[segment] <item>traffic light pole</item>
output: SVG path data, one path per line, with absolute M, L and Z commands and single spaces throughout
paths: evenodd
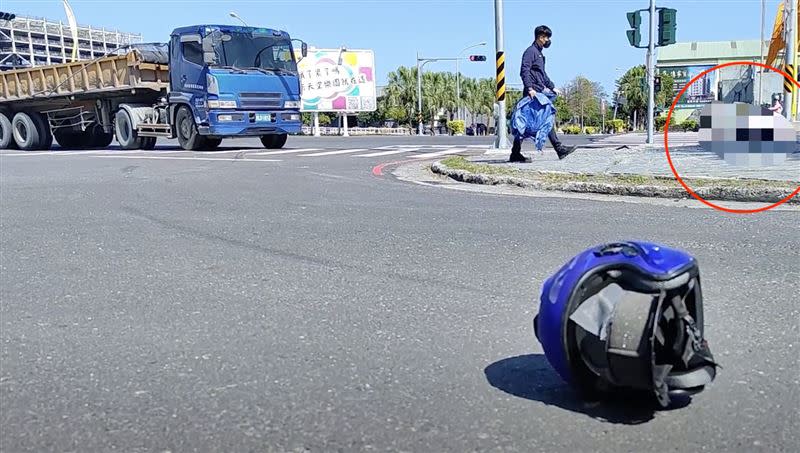
M 655 0 L 650 0 L 650 23 L 649 43 L 647 55 L 647 62 L 648 92 L 648 112 L 647 135 L 647 144 L 651 145 L 654 144 L 654 117 L 655 95 L 654 83 L 655 73 L 656 16 L 656 7 Z

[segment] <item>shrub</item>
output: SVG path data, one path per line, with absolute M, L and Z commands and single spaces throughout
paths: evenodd
M 596 134 L 597 132 L 597 128 L 592 126 L 586 126 L 584 129 L 583 133 L 586 134 Z
M 688 120 L 683 121 L 680 126 L 683 131 L 688 132 L 695 132 L 699 131 L 699 125 L 697 121 L 690 119 L 686 119 Z
M 579 125 L 568 125 L 563 128 L 565 134 L 571 135 L 575 135 L 580 133 L 581 129 Z
M 614 132 L 617 133 L 623 132 L 625 129 L 625 121 L 621 119 L 615 119 L 610 121 L 610 125 Z
M 462 120 L 454 120 L 447 123 L 451 132 L 455 135 L 462 134 L 466 133 L 465 132 L 465 122 Z
M 655 126 L 658 131 L 663 131 L 665 130 L 666 120 L 667 116 L 659 116 L 655 118 Z M 677 126 L 674 117 L 670 117 L 670 130 Z

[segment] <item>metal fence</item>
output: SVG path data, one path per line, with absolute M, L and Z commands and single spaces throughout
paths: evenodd
M 407 135 L 412 135 L 413 132 L 411 128 L 395 128 L 373 127 L 349 127 L 348 130 L 349 135 L 396 135 L 400 136 Z M 344 129 L 339 127 L 320 127 L 320 135 L 342 135 Z M 302 131 L 304 135 L 313 135 L 313 128 L 310 126 L 303 126 Z

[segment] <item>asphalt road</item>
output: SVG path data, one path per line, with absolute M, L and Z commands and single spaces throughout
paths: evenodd
M 357 158 L 353 152 L 305 157 L 289 153 L 242 161 L 214 156 L 154 159 L 152 154 L 113 156 L 109 154 L 0 156 L 0 451 L 37 451 L 535 451 L 592 452 L 651 451 L 797 451 L 799 422 L 800 212 L 729 215 L 706 209 L 559 198 L 528 198 L 464 192 L 412 184 L 370 172 L 376 164 L 410 157 L 404 154 Z M 579 251 L 602 242 L 631 238 L 652 240 L 687 250 L 699 258 L 704 283 L 706 334 L 723 370 L 710 388 L 673 410 L 655 412 L 640 404 L 587 405 L 577 400 L 546 362 L 531 329 L 541 282 Z M 481 138 L 292 138 L 290 148 L 373 149 L 405 144 L 478 145 Z

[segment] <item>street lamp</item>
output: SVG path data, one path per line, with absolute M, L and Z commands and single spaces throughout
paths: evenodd
M 466 51 L 473 48 L 477 47 L 486 46 L 488 42 L 482 42 L 477 44 L 472 45 L 465 48 L 457 55 L 456 63 L 457 85 L 457 119 L 461 120 L 460 89 L 460 77 L 459 64 L 462 54 Z
M 237 13 L 232 11 L 232 12 L 229 13 L 230 17 L 237 19 L 241 22 L 244 26 L 249 27 L 249 26 Z
M 417 52 L 417 87 L 418 109 L 418 136 L 424 136 L 424 126 L 421 120 L 422 112 L 422 70 L 427 63 L 431 62 L 459 60 L 456 58 L 420 58 Z

